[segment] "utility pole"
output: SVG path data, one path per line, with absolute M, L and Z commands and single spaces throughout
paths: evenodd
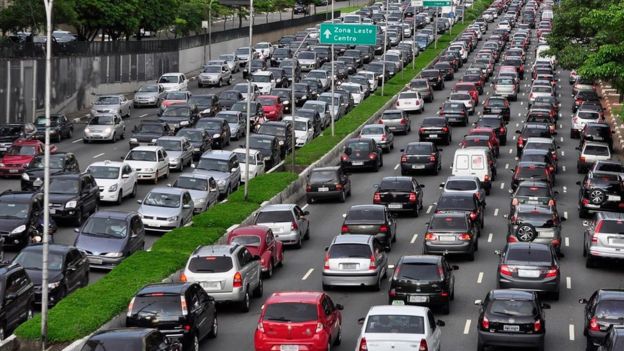
M 335 124 L 334 108 L 335 103 L 334 99 L 335 83 L 335 57 L 334 44 L 332 44 L 331 47 L 331 94 L 331 109 L 330 113 L 331 119 L 331 135 L 334 136 L 335 134 L 335 128 L 334 124 Z M 332 26 L 334 23 L 334 4 L 335 0 L 331 0 L 331 18 Z
M 436 7 L 436 9 L 434 21 L 434 49 L 437 49 L 438 35 L 438 11 L 439 7 Z
M 381 96 L 384 96 L 385 77 L 386 73 L 386 58 L 387 42 L 388 22 L 387 15 L 384 15 L 385 19 L 384 18 L 385 23 L 384 38 L 383 57 L 382 66 L 383 68 L 382 77 Z M 388 0 L 386 0 L 385 9 L 384 9 L 386 14 L 388 10 Z
M 412 61 L 412 69 L 415 69 L 416 47 L 415 39 L 416 33 L 416 8 L 417 7 L 413 6 L 413 19 L 412 38 L 412 56 L 413 54 Z
M 209 44 L 208 49 L 208 55 L 210 61 L 212 58 L 212 52 L 211 48 L 212 42 L 212 9 L 213 1 L 215 0 L 211 0 L 209 3 L 209 9 L 208 7 L 209 12 L 208 21 L 208 40 Z M 205 61 L 204 64 L 206 63 Z
M 245 174 L 244 195 L 244 199 L 247 200 L 248 198 L 249 171 L 250 155 L 249 137 L 251 132 L 250 129 L 250 119 L 251 93 L 252 89 L 251 80 L 251 63 L 253 55 L 253 19 L 254 21 L 253 12 L 253 0 L 250 0 L 249 7 L 249 17 L 250 21 L 249 30 L 249 41 L 248 70 L 249 73 L 248 78 L 247 103 L 246 130 L 245 141 L 245 152 L 246 156 L 245 165 Z
M 290 103 L 291 107 L 292 125 L 293 130 L 292 137 L 292 150 L 291 154 L 292 158 L 292 172 L 295 172 L 295 163 L 296 159 L 295 152 L 296 137 L 295 132 L 295 111 L 296 107 L 295 84 L 295 58 L 298 52 L 305 41 L 309 35 L 309 31 L 303 39 L 293 54 L 292 63 L 292 68 L 291 66 L 292 71 L 291 94 L 291 99 Z

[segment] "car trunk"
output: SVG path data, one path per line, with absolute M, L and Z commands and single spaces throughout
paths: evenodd
M 263 320 L 262 323 L 265 333 L 268 337 L 281 339 L 284 340 L 294 340 L 311 339 L 315 335 L 314 332 L 317 327 L 317 321 L 311 321 L 295 323 L 293 322 L 280 322 Z
M 347 233 L 354 234 L 364 234 L 373 235 L 381 232 L 381 227 L 386 225 L 375 220 L 359 220 L 354 222 L 345 221 L 344 226 L 348 227 Z
M 541 280 L 545 278 L 547 273 L 551 267 L 548 265 L 543 265 L 531 264 L 528 262 L 524 263 L 516 263 L 508 265 L 512 272 L 512 277 L 516 279 L 527 280 Z
M 366 333 L 366 338 L 368 350 L 375 351 L 386 351 L 409 350 L 416 350 L 420 342 L 424 335 L 420 334 L 400 333 Z
M 399 191 L 388 190 L 379 192 L 381 201 L 383 203 L 391 204 L 392 203 L 405 203 L 409 202 L 411 192 L 407 191 Z
M 489 315 L 488 314 L 489 326 L 488 330 L 491 332 L 510 333 L 518 333 L 522 334 L 534 332 L 534 323 L 536 319 L 534 316 L 517 316 L 499 315 L 493 313 Z

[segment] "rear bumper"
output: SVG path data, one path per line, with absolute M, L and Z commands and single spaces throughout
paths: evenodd
M 380 272 L 378 271 L 362 273 L 332 273 L 323 271 L 322 276 L 322 281 L 323 285 L 336 286 L 372 286 L 376 284 L 379 280 L 379 276 Z
M 437 162 L 428 162 L 426 163 L 401 163 L 401 170 L 404 172 L 412 172 L 424 170 L 435 170 L 437 166 Z
M 432 242 L 426 241 L 424 245 L 424 249 L 425 253 L 430 254 L 464 254 L 473 252 L 474 250 L 473 242 L 471 241 L 454 242 L 452 243 Z
M 559 292 L 559 278 L 548 280 L 542 280 L 536 281 L 530 280 L 521 280 L 514 278 L 514 280 L 503 278 L 499 276 L 498 280 L 498 284 L 500 289 L 518 289 L 534 291 L 539 292 Z
M 292 244 L 298 244 L 300 235 L 298 231 L 291 231 L 293 232 L 283 233 L 279 233 L 281 234 L 274 233 L 276 239 L 287 245 Z
M 596 246 L 592 246 L 589 250 L 589 254 L 596 257 L 610 259 L 624 259 L 624 252 L 619 248 L 604 247 Z
M 544 334 L 522 334 L 500 333 L 491 333 L 486 331 L 478 330 L 478 336 L 479 342 L 485 345 L 499 346 L 520 347 L 535 347 L 544 344 Z
M 338 198 L 342 195 L 342 191 L 328 191 L 326 192 L 310 192 L 306 193 L 306 197 L 308 200 L 313 199 L 323 199 Z

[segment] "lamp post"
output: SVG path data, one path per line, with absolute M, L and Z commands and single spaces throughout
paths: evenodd
M 291 78 L 292 76 L 291 89 L 291 102 L 290 100 L 291 108 L 292 126 L 293 130 L 292 135 L 292 150 L 291 154 L 292 160 L 292 171 L 295 172 L 295 143 L 296 145 L 295 118 L 296 101 L 295 92 L 295 58 L 298 52 L 309 35 L 309 31 L 304 37 L 299 45 L 293 54 L 292 65 L 291 70 L 292 68 L 292 73 Z
M 436 10 L 434 20 L 434 49 L 437 49 L 438 35 L 437 36 L 438 30 L 438 7 L 436 7 Z
M 211 50 L 212 40 L 212 7 L 214 0 L 210 0 L 208 10 L 209 11 L 208 22 L 208 43 L 209 41 L 208 52 L 209 60 L 213 59 L 212 58 Z
M 335 118 L 334 114 L 335 102 L 334 98 L 335 88 L 335 58 L 334 43 L 331 46 L 331 94 L 331 109 L 330 113 L 331 119 L 331 135 L 334 136 L 335 134 Z M 332 26 L 334 23 L 334 4 L 335 0 L 331 0 L 331 18 Z
M 415 56 L 416 50 L 416 45 L 415 41 L 416 31 L 416 9 L 414 5 L 413 10 L 413 19 L 412 38 L 412 56 L 413 54 L 412 61 L 412 68 L 415 69 L 415 60 L 416 54 Z
M 386 69 L 386 60 L 387 40 L 388 24 L 386 15 L 384 15 L 385 19 L 385 22 L 384 39 L 383 55 L 382 68 L 383 66 L 382 77 L 381 96 L 384 96 L 385 79 Z M 385 8 L 386 14 L 388 10 L 388 0 L 386 0 Z
M 246 128 L 245 141 L 245 155 L 246 153 L 245 172 L 244 197 L 246 201 L 248 198 L 249 171 L 250 153 L 249 145 L 250 127 L 250 119 L 251 93 L 252 89 L 251 80 L 251 65 L 253 50 L 253 40 L 252 42 L 253 34 L 253 0 L 250 0 L 249 7 L 249 17 L 250 21 L 249 28 L 249 41 L 248 70 L 249 74 L 248 79 L 247 102 Z

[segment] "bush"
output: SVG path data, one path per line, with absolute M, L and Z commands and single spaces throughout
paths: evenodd
M 151 252 L 174 252 L 188 256 L 199 246 L 212 244 L 222 236 L 227 228 L 209 228 L 190 226 L 192 227 L 182 227 L 168 233 L 154 243 L 151 249 Z
M 297 175 L 289 172 L 274 172 L 276 173 L 265 174 L 255 177 L 249 182 L 248 191 L 248 197 L 247 201 L 259 204 L 272 198 L 283 190 L 283 189 L 299 177 Z M 228 202 L 232 201 L 237 202 L 244 201 L 244 192 L 242 184 L 240 190 L 230 195 Z

